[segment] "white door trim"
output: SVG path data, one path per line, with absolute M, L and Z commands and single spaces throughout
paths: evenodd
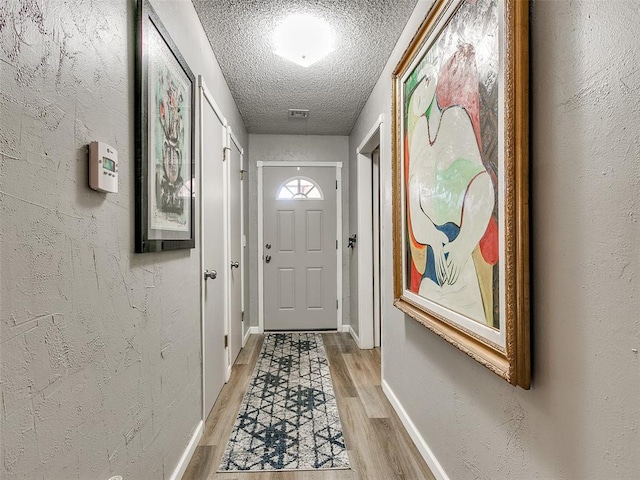
M 336 237 L 338 247 L 336 251 L 337 281 L 337 289 L 336 293 L 338 301 L 336 327 L 339 332 L 343 331 L 342 313 L 343 309 L 342 288 L 342 187 L 341 173 L 342 162 L 289 162 L 277 161 L 269 162 L 257 161 L 256 164 L 258 171 L 258 281 L 259 333 L 264 333 L 264 264 L 263 260 L 264 254 L 264 234 L 263 229 L 264 225 L 263 196 L 263 167 L 328 167 L 335 168 L 336 172 L 337 191 L 336 194 Z
M 342 280 L 343 273 L 342 268 L 343 251 L 342 220 L 342 162 L 336 162 L 336 180 L 337 184 L 336 201 L 336 233 L 338 249 L 336 253 L 337 269 L 337 286 L 336 297 L 338 301 L 337 306 L 337 331 L 341 333 L 343 325 L 343 300 L 342 293 L 343 289 Z
M 384 152 L 381 132 L 385 117 L 381 114 L 373 125 L 356 151 L 357 195 L 357 222 L 358 296 L 357 305 L 359 334 L 356 340 L 361 349 L 374 349 L 375 343 L 374 329 L 377 328 L 372 320 L 374 316 L 374 298 L 373 289 L 369 288 L 373 274 L 373 253 L 372 216 L 371 202 L 372 198 L 372 161 L 371 154 L 376 147 L 380 145 L 380 155 Z M 384 278 L 381 264 L 380 273 L 380 278 Z M 379 297 L 381 300 L 382 292 L 381 288 Z
M 206 422 L 205 401 L 205 359 L 206 355 L 205 346 L 205 282 L 203 274 L 205 269 L 204 260 L 204 247 L 206 240 L 204 236 L 204 224 L 205 212 L 203 196 L 204 184 L 202 175 L 204 163 L 204 138 L 203 115 L 204 104 L 205 100 L 210 106 L 222 124 L 223 128 L 227 128 L 227 122 L 221 111 L 207 87 L 202 76 L 198 75 L 198 82 L 199 90 L 198 115 L 199 149 L 199 156 L 198 165 L 201 179 L 199 183 L 198 193 L 199 199 L 199 209 L 200 213 L 199 224 L 200 262 L 200 303 L 201 310 L 200 314 L 201 332 L 201 366 L 202 376 L 201 380 L 202 394 L 202 420 Z M 225 285 L 225 306 L 223 310 L 225 314 L 224 324 L 228 324 L 228 312 L 227 314 L 228 302 L 227 288 Z M 223 208 L 227 210 L 226 203 Z M 226 170 L 226 164 L 223 168 Z
M 261 161 L 257 161 L 256 164 L 258 168 L 263 167 L 286 167 L 290 166 L 311 167 L 329 167 L 342 168 L 342 162 L 320 162 L 308 161 L 304 162 L 282 161 L 271 161 L 267 162 Z

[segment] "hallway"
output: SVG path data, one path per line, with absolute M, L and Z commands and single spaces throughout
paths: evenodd
M 328 358 L 352 470 L 337 470 L 285 472 L 215 473 L 229 437 L 243 396 L 257 360 L 264 337 L 260 335 L 252 335 L 234 365 L 230 380 L 222 390 L 205 425 L 205 432 L 185 473 L 183 480 L 390 480 L 398 479 L 434 480 L 432 475 L 383 392 L 381 386 L 380 367 L 380 349 L 360 350 L 348 333 L 324 333 L 323 339 Z
M 374 480 L 638 480 L 640 476 L 640 112 L 640 0 L 82 0 L 9 0 L 0 2 L 0 480 L 316 480 L 327 479 Z M 281 278 L 310 291 L 303 277 L 266 275 L 277 263 L 275 241 L 265 238 L 260 216 L 265 194 L 264 170 L 281 164 L 335 167 L 342 216 L 331 222 L 342 281 L 323 288 L 336 322 L 324 336 L 352 471 L 215 473 L 269 324 L 259 284 Z M 419 243 L 407 228 L 407 176 L 410 150 L 433 153 L 445 110 L 465 120 L 488 113 L 462 137 L 476 161 L 419 167 L 415 185 L 423 181 L 425 193 L 442 191 L 424 173 L 433 169 L 464 206 L 470 179 L 500 180 L 517 169 L 530 221 L 507 223 L 515 189 L 501 188 L 485 233 L 494 250 L 452 248 L 447 233 L 431 231 L 442 240 L 441 255 L 427 266 L 432 238 Z M 517 97 L 527 112 L 518 151 L 531 157 L 525 166 L 499 161 L 517 148 L 503 111 L 518 99 L 504 80 L 490 93 L 473 72 L 458 83 L 451 65 L 471 66 L 486 58 L 483 40 L 506 40 L 505 34 L 458 39 L 450 21 L 443 38 L 452 50 L 409 61 L 412 39 L 440 30 L 428 18 L 441 7 L 473 9 L 489 4 L 507 14 L 511 5 L 528 5 L 528 35 L 518 44 L 529 49 L 527 94 Z M 493 327 L 465 317 L 472 327 L 507 341 L 531 341 L 531 389 L 517 388 L 456 345 L 397 307 L 404 291 L 421 301 L 420 287 L 473 269 L 485 288 L 472 290 L 477 315 L 494 316 Z M 274 51 L 272 32 L 295 9 L 326 19 L 337 32 L 335 50 L 312 67 L 297 66 Z M 368 296 L 374 285 L 378 290 L 381 349 L 359 350 L 374 344 Z M 510 311 L 530 304 L 530 332 L 508 336 Z M 530 286 L 517 302 L 507 302 L 511 275 Z M 117 192 L 97 190 L 89 175 L 98 165 L 111 190 L 116 177 Z M 460 110 L 446 90 L 475 93 L 479 97 Z M 378 218 L 379 249 L 370 251 L 371 217 Z M 506 261 L 514 253 L 531 259 L 526 270 Z M 304 229 L 300 220 L 282 214 L 282 227 Z M 422 207 L 422 187 L 411 203 L 420 219 Z M 143 22 L 137 10 L 146 5 L 156 12 Z M 483 173 L 474 140 L 491 168 Z M 103 162 L 95 146 L 112 147 Z M 410 120 L 416 143 L 403 133 Z M 311 285 L 320 272 L 306 266 Z M 232 368 L 233 358 L 246 338 L 248 342 Z M 477 344 L 496 353 L 500 344 Z

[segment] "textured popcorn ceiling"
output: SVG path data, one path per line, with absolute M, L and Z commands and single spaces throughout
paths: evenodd
M 192 0 L 206 32 L 249 133 L 348 135 L 368 97 L 417 1 L 413 0 Z M 308 13 L 322 18 L 330 24 L 336 33 L 336 50 L 317 63 L 307 68 L 301 67 L 274 54 L 272 43 L 273 31 L 285 17 L 293 13 Z M 310 109 L 309 119 L 288 119 L 289 108 Z

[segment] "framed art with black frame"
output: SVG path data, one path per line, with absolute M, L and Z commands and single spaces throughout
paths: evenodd
M 136 79 L 136 133 L 135 252 L 141 253 L 180 249 L 195 248 L 194 224 L 195 214 L 195 162 L 194 157 L 195 135 L 195 77 L 148 0 L 139 0 L 137 14 Z
M 437 0 L 393 72 L 394 124 L 394 205 L 394 305 L 402 311 L 512 384 L 530 388 L 528 160 L 528 0 Z

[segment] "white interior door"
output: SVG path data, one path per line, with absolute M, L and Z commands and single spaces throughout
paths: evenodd
M 224 243 L 224 211 L 225 207 L 224 192 L 224 173 L 223 148 L 226 132 L 223 122 L 216 112 L 213 101 L 208 95 L 204 86 L 201 90 L 200 110 L 201 114 L 200 126 L 202 182 L 201 186 L 202 200 L 201 220 L 202 238 L 203 295 L 203 413 L 204 419 L 208 416 L 225 382 L 226 377 L 227 361 L 224 345 L 225 325 L 225 295 L 224 286 L 228 270 L 225 264 L 224 251 L 221 247 Z
M 229 355 L 229 365 L 233 365 L 241 349 L 243 332 L 242 321 L 242 199 L 242 151 L 230 132 L 230 152 L 228 161 L 229 175 L 229 183 L 228 187 L 229 197 L 229 256 L 230 260 L 229 273 Z
M 248 283 L 250 278 L 249 259 L 249 254 L 247 238 L 249 234 L 248 212 L 249 198 L 249 186 L 253 183 L 249 177 L 248 157 L 244 155 L 242 157 L 243 162 L 242 199 L 242 217 L 243 221 L 242 236 L 242 254 L 241 267 L 243 276 L 242 283 L 242 305 L 243 345 L 247 338 L 247 334 L 250 328 L 250 319 L 248 313 L 250 303 Z
M 269 167 L 265 165 L 263 175 L 263 290 L 264 326 L 266 330 L 312 330 L 337 328 L 337 232 L 336 219 L 337 185 L 335 168 L 311 166 Z

